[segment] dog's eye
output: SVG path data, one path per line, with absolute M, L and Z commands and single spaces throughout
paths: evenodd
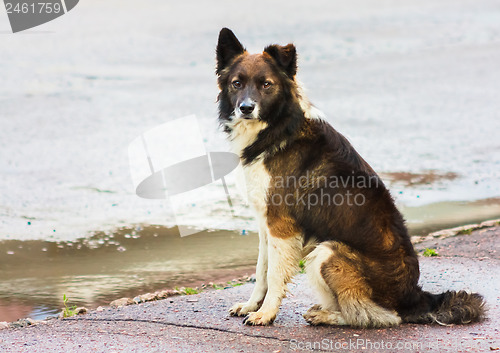
M 242 83 L 239 81 L 233 81 L 232 84 L 234 88 L 239 89 L 242 87 Z
M 272 85 L 272 83 L 268 81 L 267 81 L 263 83 L 263 88 L 266 89 L 270 88 Z

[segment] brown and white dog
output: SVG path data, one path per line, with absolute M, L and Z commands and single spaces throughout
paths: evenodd
M 401 214 L 396 208 L 389 192 L 372 168 L 365 162 L 345 138 L 321 118 L 321 113 L 310 104 L 296 79 L 297 57 L 294 45 L 270 45 L 260 54 L 249 54 L 231 31 L 223 27 L 218 38 L 216 70 L 220 92 L 218 97 L 220 122 L 228 135 L 235 153 L 239 154 L 243 167 L 248 197 L 259 221 L 259 250 L 255 287 L 248 302 L 235 304 L 229 311 L 232 316 L 246 316 L 244 323 L 251 325 L 267 325 L 274 321 L 287 290 L 287 284 L 297 272 L 300 259 L 305 257 L 307 276 L 319 295 L 320 304 L 311 307 L 303 317 L 311 324 L 348 325 L 358 327 L 384 327 L 397 325 L 403 322 L 419 323 L 462 324 L 480 321 L 484 315 L 484 302 L 480 294 L 449 291 L 436 295 L 423 291 L 419 285 L 419 264 Z

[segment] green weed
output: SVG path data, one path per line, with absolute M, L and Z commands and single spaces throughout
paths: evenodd
M 76 314 L 76 305 L 74 306 L 68 306 L 67 303 L 69 299 L 68 298 L 65 293 L 64 295 L 63 293 L 63 301 L 64 305 L 63 312 L 63 318 L 75 316 Z
M 185 287 L 180 290 L 182 294 L 187 295 L 199 294 L 201 291 L 198 289 L 197 288 Z
M 467 228 L 469 229 L 464 229 L 459 231 L 458 233 L 457 231 L 457 235 L 470 235 L 473 231 L 475 229 L 471 228 Z
M 302 258 L 299 262 L 300 273 L 305 273 L 305 260 L 303 259 Z
M 426 248 L 423 253 L 423 256 L 428 257 L 439 256 L 435 249 L 427 248 Z

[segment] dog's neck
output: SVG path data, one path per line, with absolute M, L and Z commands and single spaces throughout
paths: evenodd
M 291 143 L 295 140 L 299 133 L 304 122 L 307 118 L 308 114 L 300 110 L 294 112 L 295 116 L 285 116 L 276 124 L 271 125 L 264 121 L 256 119 L 249 120 L 245 119 L 234 119 L 226 123 L 226 126 L 233 151 L 239 155 L 244 165 L 250 164 L 264 158 L 269 158 L 278 152 L 285 149 Z
M 296 98 L 299 102 L 300 106 L 304 113 L 304 116 L 309 119 L 325 119 L 324 113 L 317 108 L 313 105 L 305 94 L 305 90 L 301 82 L 295 78 L 296 92 Z
M 227 121 L 225 124 L 225 128 L 228 133 L 228 136 L 231 143 L 231 148 L 232 152 L 238 154 L 241 158 L 245 149 L 250 146 L 256 141 L 258 136 L 260 132 L 266 128 L 268 124 L 260 120 L 256 119 L 249 119 L 237 118 L 232 115 L 232 120 Z

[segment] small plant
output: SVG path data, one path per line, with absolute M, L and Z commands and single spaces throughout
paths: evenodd
M 459 230 L 461 231 L 457 232 L 457 235 L 470 235 L 472 233 L 474 229 L 472 228 L 468 228 L 467 229 Z
M 201 293 L 199 292 L 201 291 L 196 288 L 187 287 L 183 289 L 182 292 L 185 295 L 191 295 Z
M 238 282 L 235 280 L 230 281 L 226 282 L 228 286 L 235 287 L 243 285 L 243 283 L 242 282 Z
M 217 290 L 225 289 L 224 288 L 224 287 L 220 285 L 216 284 L 212 284 L 212 287 Z
M 428 257 L 439 256 L 435 249 L 427 248 L 426 248 L 423 253 L 423 256 Z
M 67 303 L 69 299 L 68 298 L 65 293 L 64 295 L 63 293 L 63 301 L 64 305 L 63 312 L 63 318 L 75 316 L 76 314 L 76 305 L 74 306 L 68 307 Z
M 305 273 L 305 260 L 303 259 L 302 258 L 299 262 L 300 273 Z

